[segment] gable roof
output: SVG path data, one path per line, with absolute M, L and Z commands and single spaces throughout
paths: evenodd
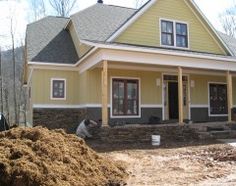
M 134 13 L 138 10 L 129 8 L 109 5 L 101 4 L 102 3 L 98 3 L 90 7 L 71 16 L 71 19 L 75 26 L 77 33 L 79 33 L 79 37 L 80 39 L 89 40 L 104 41 L 116 30 L 134 14 Z
M 230 49 L 234 56 L 236 56 L 236 38 L 234 38 L 228 35 L 218 31 L 218 33 L 222 39 L 226 44 L 229 48 Z
M 26 38 L 27 56 L 28 61 L 52 63 L 75 64 L 79 59 L 69 32 L 65 29 L 69 21 L 70 20 L 74 23 L 76 30 L 79 35 L 80 40 L 103 42 L 109 43 L 107 39 L 120 28 L 128 22 L 134 17 L 138 15 L 148 4 L 154 1 L 150 0 L 142 8 L 138 10 L 129 8 L 102 4 L 98 3 L 84 10 L 72 15 L 70 19 L 61 17 L 56 17 L 50 16 L 42 19 L 27 26 Z M 217 34 L 221 36 L 221 38 L 228 47 L 235 57 L 236 55 L 236 39 L 232 39 L 231 37 L 221 33 Z M 192 51 L 184 51 L 187 52 L 194 52 Z M 162 50 L 167 50 L 166 48 Z
M 55 63 L 72 64 L 77 62 L 79 58 L 77 54 L 72 40 L 70 35 L 68 31 L 64 29 L 65 26 L 69 20 L 68 18 L 48 16 L 42 19 L 31 24 L 27 25 L 26 38 L 27 60 L 30 61 L 40 62 Z
M 114 39 L 121 35 L 128 27 L 132 24 L 142 15 L 155 3 L 159 0 L 150 0 L 145 4 L 131 17 L 118 28 L 107 40 L 109 42 L 115 41 L 114 40 Z M 211 24 L 202 12 L 197 5 L 193 0 L 188 0 L 190 1 L 184 2 L 186 3 L 190 2 L 193 7 L 194 10 L 192 11 L 196 11 L 199 15 L 195 15 L 197 16 L 204 21 L 206 25 L 207 25 L 214 35 L 212 36 L 217 38 L 220 44 L 222 44 L 226 50 L 230 55 L 234 55 L 226 44 L 218 34 L 216 30 Z

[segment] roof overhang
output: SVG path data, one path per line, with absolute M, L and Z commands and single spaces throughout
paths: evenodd
M 236 72 L 236 58 L 231 57 L 227 56 L 223 56 L 210 54 L 206 54 L 183 51 L 176 51 L 164 49 L 125 45 L 120 44 L 96 43 L 94 42 L 81 40 L 81 42 L 87 45 L 93 46 L 93 49 L 89 52 L 75 64 L 63 64 L 53 63 L 31 62 L 28 63 L 29 67 L 36 69 L 66 70 L 71 71 L 78 71 L 81 73 L 85 71 L 98 66 L 100 62 L 105 60 L 109 61 L 118 62 L 122 64 L 126 63 L 133 64 L 156 65 L 160 65 L 168 67 L 176 67 L 180 66 L 184 68 L 200 69 L 211 70 L 228 71 L 232 71 Z
M 119 62 L 123 64 L 126 62 L 127 63 L 153 65 L 159 65 L 172 67 L 176 67 L 180 66 L 184 68 L 203 69 L 211 70 L 230 71 L 236 71 L 236 59 L 231 57 L 214 55 L 208 54 L 194 53 L 179 51 L 170 51 L 161 49 L 153 48 L 149 48 L 129 46 L 110 44 L 95 43 L 87 41 L 81 41 L 88 45 L 93 45 L 97 50 L 91 55 L 87 56 L 86 60 L 79 63 L 79 69 L 80 73 L 92 68 L 96 67 L 100 62 L 106 60 L 108 61 Z

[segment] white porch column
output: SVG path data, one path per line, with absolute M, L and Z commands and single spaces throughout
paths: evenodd
M 228 122 L 232 122 L 232 111 L 233 103 L 232 88 L 232 76 L 230 72 L 228 70 L 227 72 L 227 79 L 226 77 L 227 81 L 227 94 L 228 110 Z
M 103 65 L 102 74 L 101 73 L 102 77 L 102 122 L 103 126 L 108 126 L 108 66 L 107 61 L 103 61 Z
M 179 112 L 179 124 L 181 125 L 185 124 L 183 122 L 183 87 L 182 72 L 182 68 L 180 67 L 178 67 L 178 106 L 179 110 L 178 108 Z

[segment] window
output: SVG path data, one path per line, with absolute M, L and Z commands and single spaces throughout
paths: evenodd
M 65 99 L 66 97 L 66 91 L 65 93 L 66 87 L 66 80 L 64 79 L 52 79 L 51 82 L 51 99 Z
M 161 20 L 161 44 L 166 46 L 170 46 L 184 48 L 188 48 L 188 31 L 187 24 L 179 22 L 173 21 L 171 21 Z
M 130 79 L 131 80 L 125 79 L 113 79 L 112 82 L 112 115 L 115 116 L 138 116 L 139 114 L 139 91 L 138 93 L 139 87 L 138 80 Z
M 227 106 L 227 86 L 224 84 L 215 84 L 211 83 L 210 82 L 209 87 L 210 111 L 210 115 L 223 115 L 228 113 Z
M 161 36 L 162 42 L 163 45 L 174 46 L 174 39 L 173 26 L 173 22 L 167 21 L 162 21 L 161 24 L 162 38 Z
M 176 46 L 178 47 L 182 47 L 186 48 L 188 47 L 187 30 L 187 25 L 185 24 L 180 23 L 176 23 Z

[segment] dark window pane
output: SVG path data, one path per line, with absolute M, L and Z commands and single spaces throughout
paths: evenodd
M 177 35 L 176 38 L 176 43 L 177 47 L 186 47 L 184 48 L 188 47 L 187 44 L 187 40 L 186 36 L 181 36 Z
M 176 34 L 183 35 L 187 36 L 185 35 L 187 35 L 187 25 L 185 24 L 176 23 Z
M 162 44 L 165 45 L 173 46 L 174 45 L 173 40 L 173 35 L 169 34 L 167 34 L 163 33 L 162 36 Z
M 167 21 L 161 21 L 161 32 L 162 30 L 161 37 L 161 41 L 163 45 L 167 45 L 172 46 L 174 45 L 174 41 L 173 37 L 174 39 L 173 28 L 173 22 Z
M 113 82 L 113 91 L 112 95 L 114 96 L 112 98 L 113 102 L 112 101 L 113 110 L 112 108 L 113 115 L 138 115 L 138 81 L 136 80 L 130 80 L 114 79 Z
M 53 80 L 53 91 L 52 89 L 53 93 L 52 94 L 53 98 L 65 98 L 65 81 L 63 80 Z
M 167 22 L 167 31 L 165 32 L 169 33 L 173 33 L 173 23 L 171 22 Z
M 216 84 L 210 84 L 210 113 L 213 114 L 227 114 L 227 89 L 226 85 Z
M 164 21 L 162 21 L 161 24 L 161 28 L 162 32 L 167 32 L 167 23 Z
M 186 24 L 176 23 L 176 46 L 178 47 L 182 47 L 187 48 L 188 46 L 188 37 L 187 30 L 187 26 Z

